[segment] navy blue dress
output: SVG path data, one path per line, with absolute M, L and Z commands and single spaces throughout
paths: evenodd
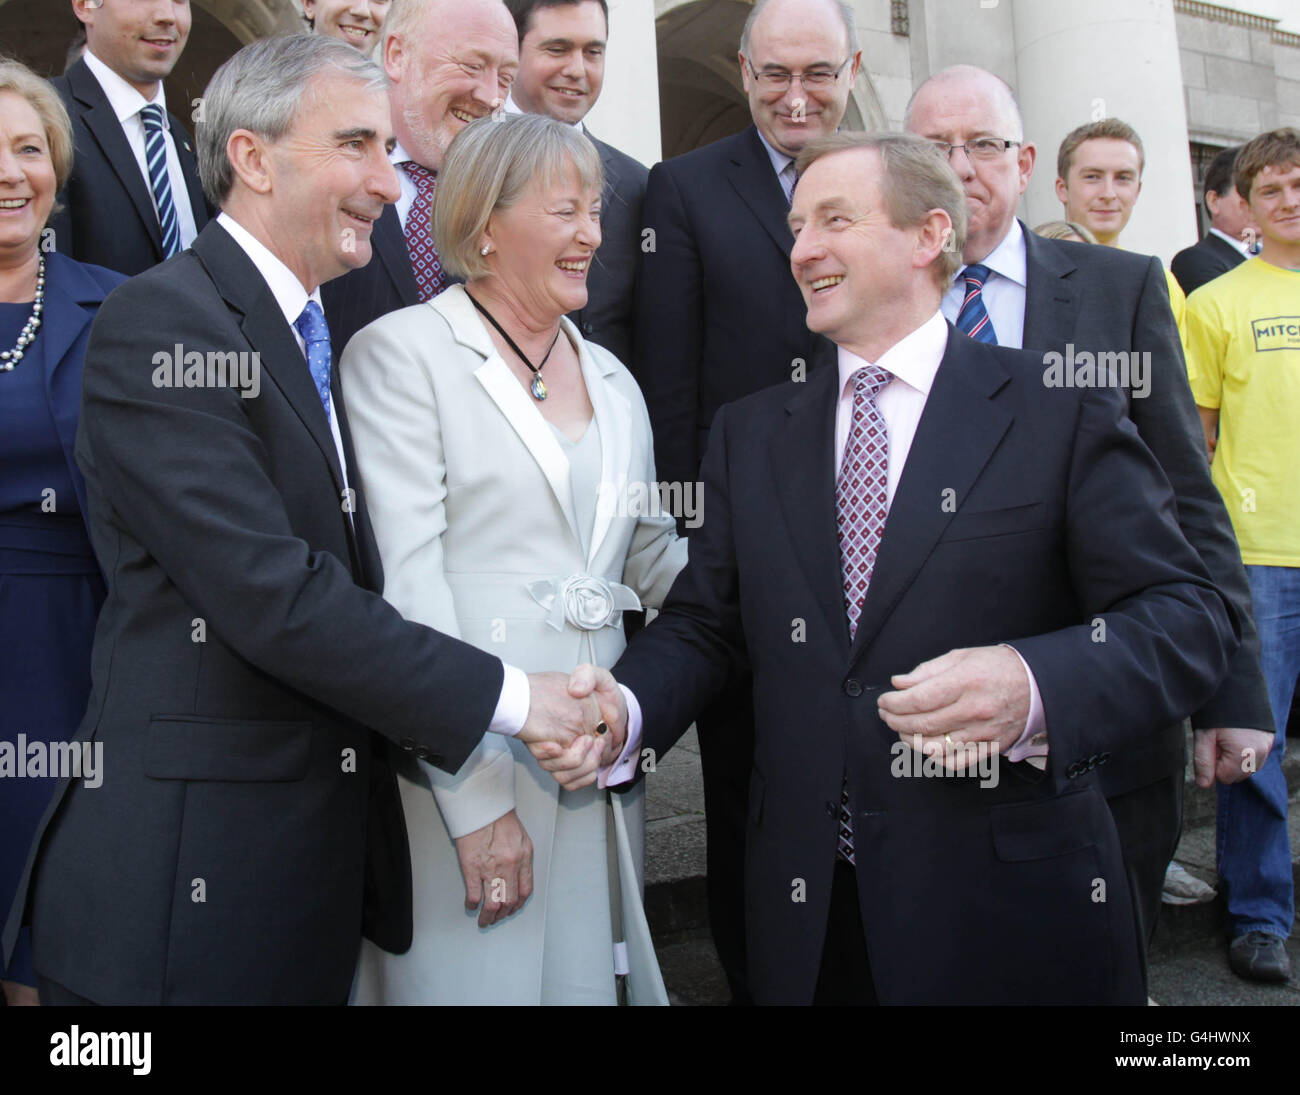
M 50 744 L 73 739 L 86 708 L 90 684 L 90 657 L 95 621 L 104 597 L 104 586 L 85 527 L 68 462 L 58 433 L 37 348 L 49 329 L 43 328 L 23 359 L 11 372 L 0 373 L 0 888 L 0 917 L 12 901 L 36 827 L 49 801 L 57 773 L 35 776 L 23 770 L 34 766 L 37 756 L 51 757 Z M 31 311 L 31 304 L 0 303 L 0 348 L 12 348 Z M 3 978 L 34 986 L 26 928 Z

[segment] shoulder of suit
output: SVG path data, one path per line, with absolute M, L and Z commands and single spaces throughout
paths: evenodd
M 628 175 L 639 178 L 643 182 L 649 171 L 647 167 L 635 158 L 612 145 L 600 140 L 589 133 L 589 138 L 601 154 L 602 159 L 616 164 L 620 175 Z
M 98 290 L 100 299 L 128 279 L 125 275 L 101 266 L 78 261 L 58 252 L 52 252 L 46 255 L 47 275 L 51 282 L 74 286 L 84 296 L 87 290 Z
M 743 150 L 750 137 L 747 129 L 740 133 L 727 136 L 704 146 L 660 162 L 653 170 L 679 171 L 709 173 L 717 172 L 723 164 L 729 163 L 738 150 Z

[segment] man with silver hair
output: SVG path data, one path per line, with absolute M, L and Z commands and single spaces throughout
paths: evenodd
M 818 340 L 805 326 L 805 308 L 788 266 L 793 239 L 785 222 L 795 178 L 794 157 L 811 140 L 833 133 L 842 121 L 861 58 L 850 6 L 832 0 L 758 0 L 744 26 L 738 58 L 753 124 L 742 132 L 657 165 L 650 171 L 643 210 L 643 234 L 634 311 L 633 371 L 644 392 L 653 427 L 657 470 L 663 482 L 695 483 L 712 419 L 721 405 L 810 370 Z M 740 895 L 753 720 L 747 684 L 743 683 L 702 717 L 700 735 L 708 835 L 708 889 L 711 930 L 735 1000 L 745 1002 L 744 918 Z
M 104 746 L 102 785 L 61 784 L 27 865 L 35 966 L 43 1002 L 122 1004 L 344 1003 L 363 935 L 400 952 L 411 938 L 409 859 L 390 759 L 395 748 L 455 772 L 487 731 L 568 741 L 588 724 L 560 675 L 527 677 L 498 658 L 403 618 L 382 599 L 383 576 L 363 497 L 319 294 L 320 284 L 370 260 L 372 226 L 397 193 L 384 73 L 357 51 L 330 38 L 298 36 L 255 42 L 226 62 L 208 87 L 199 141 L 204 190 L 222 212 L 188 251 L 128 283 L 101 308 L 88 351 L 77 458 L 86 475 L 92 538 L 109 590 L 92 659 L 92 694 L 78 739 Z M 25 881 L 5 935 L 11 937 L 23 912 Z

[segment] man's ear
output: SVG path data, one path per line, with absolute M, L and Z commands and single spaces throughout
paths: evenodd
M 270 193 L 275 175 L 270 160 L 269 149 L 265 139 L 247 130 L 241 129 L 232 133 L 227 142 L 226 153 L 236 175 L 242 183 L 255 193 L 262 194 Z
M 1062 205 L 1068 207 L 1068 187 L 1064 179 L 1057 177 L 1055 184 L 1055 191 L 1058 198 Z
M 384 39 L 382 64 L 391 81 L 400 84 L 404 69 L 406 60 L 403 41 L 400 35 L 393 35 Z
M 94 17 L 92 13 L 102 6 L 102 0 L 72 0 L 73 14 L 79 21 L 88 26 L 93 25 Z
M 923 268 L 930 266 L 944 250 L 945 244 L 951 236 L 953 224 L 948 213 L 942 209 L 936 208 L 929 211 L 919 228 L 914 251 L 914 267 Z
M 1021 145 L 1018 156 L 1018 164 L 1020 176 L 1020 193 L 1023 194 L 1026 190 L 1036 164 L 1036 145 L 1031 141 L 1026 141 Z

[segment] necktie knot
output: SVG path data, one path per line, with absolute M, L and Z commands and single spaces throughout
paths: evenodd
M 161 131 L 165 128 L 163 111 L 160 105 L 151 103 L 143 107 L 139 112 L 146 131 L 155 130 Z
M 414 183 L 419 194 L 423 195 L 432 191 L 436 187 L 437 171 L 426 167 L 413 161 L 403 161 L 400 165 Z
M 868 365 L 853 373 L 855 397 L 865 397 L 874 399 L 877 394 L 894 379 L 893 374 L 878 365 Z
M 972 282 L 978 287 L 982 288 L 991 272 L 990 268 L 981 264 L 970 264 L 963 269 L 962 275 L 968 288 L 972 287 Z
M 319 304 L 313 300 L 309 300 L 295 323 L 296 328 L 308 346 L 323 342 L 328 343 L 330 338 L 327 322 Z
M 997 344 L 997 337 L 983 298 L 983 289 L 991 272 L 988 266 L 980 264 L 970 264 L 960 273 L 965 283 L 965 295 L 955 322 L 957 329 L 975 340 L 989 344 Z

